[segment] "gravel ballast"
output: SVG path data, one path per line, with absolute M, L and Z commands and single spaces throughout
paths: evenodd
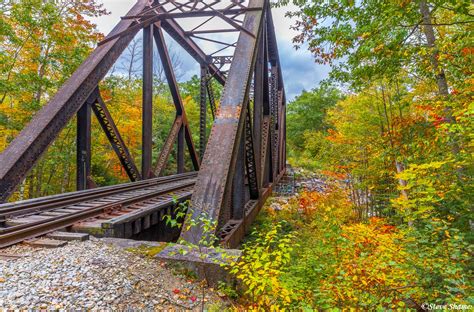
M 197 281 L 192 281 L 180 276 L 175 275 L 160 262 L 106 243 L 100 240 L 81 242 L 69 242 L 66 246 L 53 249 L 34 248 L 23 244 L 17 245 L 0 251 L 0 310 L 5 309 L 93 309 L 97 310 L 122 309 L 189 310 L 200 310 L 202 290 Z M 214 291 L 207 290 L 209 302 L 221 301 Z M 15 255 L 10 257 L 5 255 Z

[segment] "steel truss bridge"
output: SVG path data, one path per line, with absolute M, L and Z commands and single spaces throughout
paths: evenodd
M 273 21 L 269 0 L 229 1 L 139 0 L 95 49 L 51 99 L 35 116 L 0 156 L 0 200 L 5 202 L 70 120 L 77 115 L 77 192 L 56 195 L 0 205 L 0 248 L 59 229 L 78 230 L 90 228 L 100 229 L 104 236 L 133 237 L 161 222 L 163 215 L 170 212 L 175 204 L 173 197 L 181 201 L 191 199 L 192 213 L 188 213 L 185 222 L 204 214 L 217 223 L 216 233 L 226 246 L 235 247 L 243 237 L 250 224 L 271 192 L 272 187 L 284 175 L 286 158 L 285 95 Z M 132 40 L 141 31 L 143 38 L 142 153 L 140 171 L 131 156 L 101 95 L 99 84 Z M 200 64 L 200 139 L 196 150 L 165 37 L 165 32 Z M 91 176 L 91 113 L 96 116 L 131 182 L 114 186 L 95 188 Z M 174 122 L 158 158 L 152 159 L 153 65 L 156 61 L 152 55 L 156 45 L 176 111 Z M 176 145 L 177 175 L 162 176 L 174 146 Z M 204 234 L 201 227 L 181 232 L 180 237 L 197 244 Z M 216 81 L 223 86 L 222 96 L 217 100 L 211 82 Z M 190 158 L 194 171 L 185 173 L 185 157 Z M 206 118 L 214 118 L 210 134 L 206 137 Z M 218 50 L 209 51 L 210 44 L 221 46 Z M 161 236 L 166 238 L 166 230 L 162 230 Z

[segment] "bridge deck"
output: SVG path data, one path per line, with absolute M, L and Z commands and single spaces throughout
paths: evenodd
M 65 229 L 76 232 L 86 232 L 98 236 L 129 238 L 160 223 L 164 228 L 163 215 L 172 213 L 172 208 L 178 201 L 183 202 L 191 197 L 197 173 L 186 173 L 177 175 L 106 187 L 45 197 L 9 204 L 0 205 L 0 248 L 59 229 Z M 170 236 L 169 231 L 162 230 L 163 236 Z

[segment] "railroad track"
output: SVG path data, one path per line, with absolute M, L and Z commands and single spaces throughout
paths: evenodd
M 143 229 L 157 223 L 157 210 L 169 207 L 175 199 L 182 200 L 191 196 L 197 173 L 193 172 L 129 183 L 118 185 L 68 193 L 40 198 L 9 204 L 0 204 L 0 248 L 2 248 L 61 229 L 78 224 L 102 224 L 107 224 L 109 228 L 124 228 L 125 222 L 131 218 L 135 220 L 146 220 Z M 137 226 L 130 230 L 135 234 Z M 142 228 L 141 222 L 137 227 Z M 154 220 L 150 221 L 153 216 Z

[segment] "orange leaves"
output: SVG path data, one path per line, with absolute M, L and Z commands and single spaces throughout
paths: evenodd
M 306 220 L 297 226 L 306 229 L 305 239 L 309 240 L 307 250 L 302 253 L 309 252 L 311 256 L 312 266 L 321 267 L 317 270 L 325 278 L 313 277 L 319 279 L 315 285 L 317 292 L 330 307 L 341 307 L 365 309 L 370 306 L 375 307 L 395 308 L 403 305 L 405 299 L 418 291 L 416 284 L 416 273 L 409 263 L 411 259 L 404 247 L 405 238 L 403 233 L 395 226 L 391 224 L 384 218 L 376 217 L 369 218 L 366 223 L 356 222 L 352 219 L 353 206 L 347 199 L 348 195 L 345 190 L 333 183 L 325 193 L 309 192 L 304 192 L 296 199 L 300 213 L 304 215 Z
M 369 303 L 384 297 L 392 298 L 385 305 L 391 308 L 399 304 L 399 296 L 404 296 L 404 292 L 409 292 L 415 282 L 413 278 L 413 272 L 405 265 L 407 256 L 400 243 L 403 238 L 395 226 L 387 224 L 384 218 L 370 218 L 368 224 L 358 223 L 342 226 L 341 236 L 344 240 L 344 244 L 335 246 L 340 261 L 334 264 L 334 275 L 321 285 L 322 289 L 329 291 L 337 302 L 344 302 L 345 306 L 353 307 Z
M 313 218 L 321 219 L 338 224 L 342 224 L 353 217 L 352 205 L 349 200 L 347 192 L 335 185 L 334 185 L 325 193 L 303 191 L 298 198 L 298 203 L 299 211 L 308 217 Z
M 369 219 L 369 223 L 374 229 L 376 231 L 380 234 L 386 234 L 395 233 L 397 228 L 393 225 L 386 224 L 386 220 L 384 218 L 378 217 L 372 217 L 370 218 Z
M 346 174 L 328 170 L 323 170 L 320 172 L 326 176 L 339 180 L 342 180 L 346 178 Z M 343 169 L 346 167 L 344 166 L 335 166 L 338 168 Z
M 320 193 L 316 192 L 310 192 L 304 191 L 298 199 L 299 205 L 299 209 L 306 215 L 311 215 L 317 208 L 318 210 L 319 205 L 324 199 L 324 195 Z
M 336 131 L 332 129 L 328 129 L 328 137 L 327 135 L 326 139 L 331 142 L 336 142 L 340 141 L 340 134 L 336 132 Z
M 461 52 L 463 56 L 473 55 L 474 53 L 474 47 L 465 47 L 461 49 Z

